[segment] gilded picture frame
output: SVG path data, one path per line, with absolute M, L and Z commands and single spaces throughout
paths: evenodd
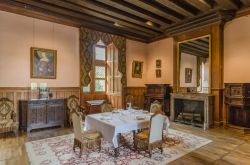
M 162 60 L 158 59 L 156 61 L 156 68 L 161 68 L 161 61 Z
M 132 77 L 137 78 L 142 78 L 143 68 L 143 62 L 139 61 L 133 61 L 132 66 Z
M 156 69 L 156 78 L 161 78 L 161 69 Z
M 185 68 L 185 83 L 192 83 L 192 68 Z
M 31 48 L 30 52 L 31 50 L 30 56 L 31 54 L 30 63 L 30 76 L 31 78 L 44 79 L 56 79 L 57 71 L 57 52 L 56 50 L 40 48 L 32 47 Z

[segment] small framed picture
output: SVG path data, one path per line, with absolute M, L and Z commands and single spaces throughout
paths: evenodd
M 158 59 L 156 61 L 156 68 L 161 68 L 161 61 L 162 60 Z
M 156 78 L 160 78 L 161 76 L 161 69 L 156 69 Z

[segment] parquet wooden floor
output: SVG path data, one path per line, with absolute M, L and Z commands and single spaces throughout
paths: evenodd
M 205 165 L 209 164 L 218 165 L 250 165 L 250 135 L 244 135 L 221 127 L 219 128 L 215 128 L 204 131 L 200 128 L 194 128 L 190 126 L 175 123 L 171 123 L 171 128 L 190 133 L 213 140 L 213 142 L 186 155 L 170 163 L 170 165 Z M 73 131 L 69 128 L 57 129 L 52 129 L 34 132 L 28 135 L 25 133 L 20 133 L 17 137 L 13 136 L 3 137 L 0 138 L 0 165 L 25 165 L 29 163 L 25 148 L 25 142 L 67 134 Z

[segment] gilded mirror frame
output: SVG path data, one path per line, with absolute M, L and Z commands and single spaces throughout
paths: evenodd
M 177 58 L 176 63 L 177 61 L 176 70 L 177 75 L 176 78 L 176 84 L 177 82 L 176 91 L 178 93 L 188 93 L 186 92 L 182 92 L 184 91 L 180 89 L 182 88 L 186 88 L 184 87 L 180 87 L 180 59 L 181 61 L 180 56 L 181 58 L 180 51 L 180 44 L 190 41 L 196 40 L 202 38 L 208 37 L 209 39 L 209 58 L 208 56 L 209 64 L 209 82 L 208 93 L 202 93 L 205 94 L 211 94 L 211 84 L 212 86 L 211 79 L 212 75 L 211 62 L 211 34 L 207 34 L 209 35 L 205 35 L 189 39 L 177 42 Z M 196 93 L 198 93 L 197 91 Z

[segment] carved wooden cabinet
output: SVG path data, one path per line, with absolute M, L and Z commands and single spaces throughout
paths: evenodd
M 151 103 L 157 100 L 162 104 L 163 110 L 166 113 L 164 114 L 170 115 L 170 94 L 172 91 L 172 89 L 170 85 L 168 84 L 145 84 L 146 86 L 146 91 L 144 95 L 144 101 L 145 99 L 144 105 L 144 109 L 149 110 L 150 108 Z
M 226 83 L 225 86 L 225 100 L 227 115 L 227 124 L 233 124 L 233 125 L 245 127 L 250 128 L 250 83 Z
M 49 127 L 58 126 L 62 126 L 63 128 L 65 121 L 65 100 L 63 99 L 36 99 L 32 100 L 20 100 L 19 103 L 19 122 L 20 122 L 19 126 L 20 130 L 26 131 L 29 132 L 34 129 L 44 128 Z

